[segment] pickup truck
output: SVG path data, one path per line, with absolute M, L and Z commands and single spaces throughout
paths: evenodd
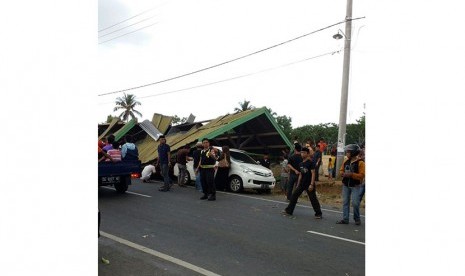
M 127 190 L 129 185 L 131 185 L 131 178 L 133 177 L 137 178 L 140 177 L 141 169 L 141 162 L 138 160 L 125 160 L 117 162 L 98 162 L 98 182 L 99 186 L 104 186 L 113 185 L 118 193 L 125 193 Z

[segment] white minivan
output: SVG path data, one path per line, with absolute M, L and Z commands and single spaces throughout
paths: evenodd
M 259 191 L 269 192 L 274 188 L 276 181 L 271 170 L 256 163 L 257 162 L 244 151 L 236 149 L 230 149 L 231 165 L 229 175 L 228 189 L 233 192 L 239 192 L 245 189 L 251 189 Z M 193 167 L 193 161 L 189 161 L 187 164 L 187 169 L 186 184 L 190 181 L 195 181 L 195 173 Z M 174 167 L 174 175 L 179 176 L 179 170 L 177 164 Z M 221 151 L 221 147 L 213 147 Z

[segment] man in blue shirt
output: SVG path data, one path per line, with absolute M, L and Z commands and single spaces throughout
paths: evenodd
M 157 149 L 158 153 L 158 164 L 160 165 L 161 173 L 164 179 L 164 186 L 158 190 L 164 192 L 169 191 L 171 182 L 171 180 L 169 177 L 169 167 L 171 164 L 170 146 L 166 144 L 166 139 L 164 135 L 161 135 L 159 139 L 160 140 L 160 144 L 159 144 Z

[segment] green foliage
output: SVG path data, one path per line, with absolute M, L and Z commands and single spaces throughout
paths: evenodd
M 306 125 L 292 130 L 291 137 L 297 137 L 297 141 L 304 142 L 310 140 L 316 143 L 321 138 L 325 139 L 326 143 L 329 145 L 334 145 L 337 143 L 338 129 L 338 125 L 334 123 L 324 123 L 326 124 L 310 125 Z M 358 119 L 356 124 L 346 124 L 346 131 L 345 144 L 351 144 L 355 143 L 359 144 L 365 141 L 365 115 Z
M 281 128 L 288 139 L 292 141 L 291 136 L 292 138 L 291 132 L 292 134 L 292 118 L 285 115 L 281 115 L 283 116 L 277 116 L 276 119 L 277 123 Z
M 249 110 L 255 109 L 255 107 L 251 105 L 250 106 L 250 101 L 248 101 L 244 99 L 244 101 L 243 102 L 239 102 L 239 106 L 241 107 L 237 108 L 237 106 L 234 110 L 236 113 L 244 111 Z
M 141 105 L 141 103 L 134 98 L 136 98 L 134 95 L 130 94 L 125 94 L 125 92 L 123 97 L 118 97 L 115 102 L 116 106 L 113 111 L 123 110 L 123 111 L 118 117 L 122 120 L 128 122 L 130 116 L 132 119 L 136 119 L 135 114 L 141 117 L 142 117 L 142 114 L 138 111 L 134 109 L 136 105 Z
M 360 119 L 356 120 L 358 124 L 348 124 L 346 127 L 346 134 L 347 132 L 346 139 L 346 144 L 354 144 L 352 143 L 360 144 L 365 141 L 365 115 L 363 115 Z
M 336 143 L 337 140 L 338 130 L 337 124 L 333 123 L 321 123 L 317 125 L 307 125 L 294 129 L 291 133 L 292 137 L 297 137 L 297 140 L 303 143 L 310 140 L 317 143 L 321 137 L 329 144 Z
M 119 118 L 111 115 L 108 115 L 106 121 L 106 123 L 110 123 L 114 120 L 112 119 Z
M 177 125 L 185 123 L 187 121 L 187 117 L 185 117 L 181 118 L 176 115 L 173 116 L 172 125 Z

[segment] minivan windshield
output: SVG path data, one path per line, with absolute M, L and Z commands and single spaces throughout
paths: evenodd
M 230 155 L 231 159 L 232 159 L 240 163 L 257 164 L 255 160 L 253 158 L 246 154 L 241 152 L 231 151 L 230 150 Z

